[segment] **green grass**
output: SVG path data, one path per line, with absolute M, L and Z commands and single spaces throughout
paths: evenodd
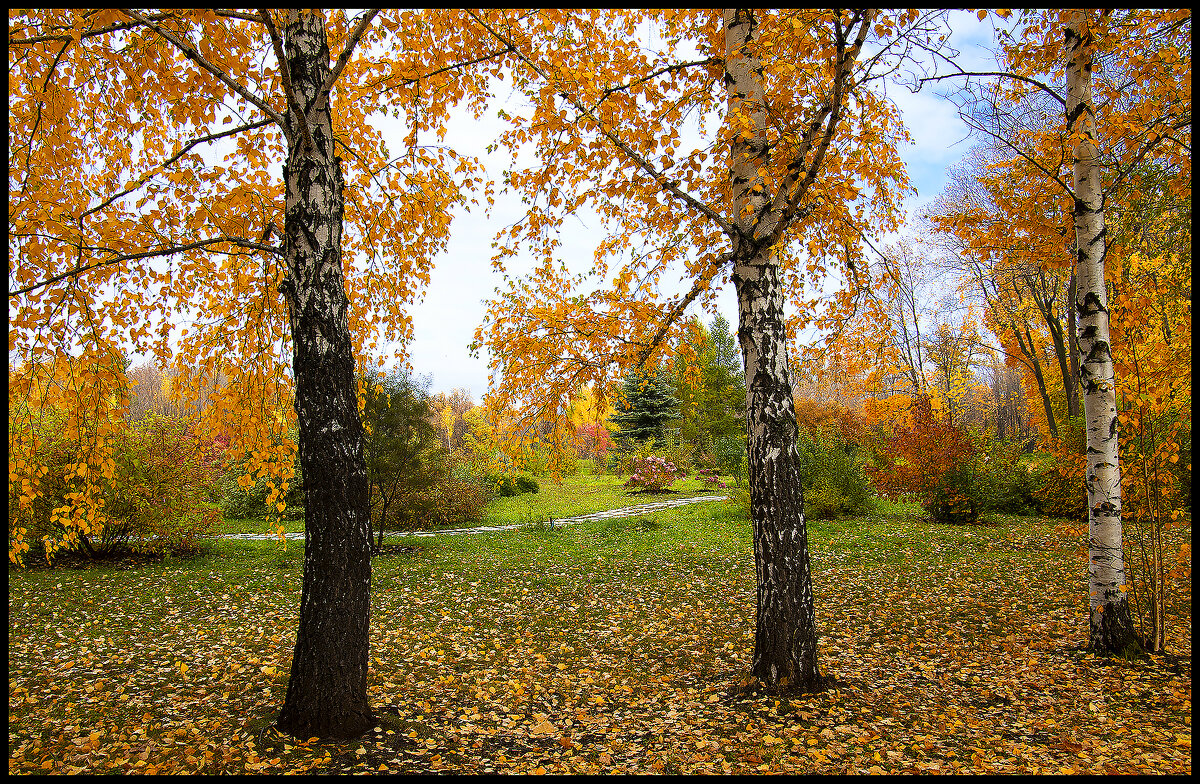
M 630 492 L 621 486 L 626 478 L 609 474 L 593 474 L 586 468 L 575 474 L 562 477 L 561 483 L 556 483 L 548 476 L 538 478 L 540 487 L 538 493 L 499 498 L 490 503 L 478 519 L 446 526 L 452 528 L 540 523 L 552 518 L 559 519 L 675 498 L 725 494 L 728 490 L 691 478 L 678 480 L 669 488 L 672 492 L 660 495 Z M 266 533 L 270 529 L 263 518 L 222 518 L 214 528 L 214 534 Z M 285 532 L 304 532 L 304 520 L 284 520 Z M 720 477 L 730 487 L 734 486 L 732 477 Z
M 626 478 L 608 474 L 579 473 L 562 477 L 562 484 L 555 484 L 549 477 L 540 479 L 541 486 L 538 493 L 498 499 L 488 506 L 478 524 L 483 525 L 503 525 L 538 522 L 553 518 L 558 519 L 676 498 L 703 495 L 722 495 L 727 491 L 692 478 L 677 481 L 669 488 L 672 492 L 660 495 L 630 492 L 621 486 Z M 732 486 L 732 478 L 725 477 L 721 480 Z
M 1190 735 L 1190 580 L 1178 585 L 1170 617 L 1172 655 L 1141 664 L 1114 664 L 1083 655 L 1086 556 L 1049 521 L 1001 515 L 969 528 L 923 524 L 917 506 L 883 505 L 870 515 L 808 525 L 822 668 L 842 682 L 833 692 L 789 699 L 738 696 L 754 645 L 755 582 L 751 528 L 733 504 L 713 502 L 632 517 L 483 534 L 423 538 L 373 558 L 370 698 L 380 717 L 379 731 L 359 742 L 304 745 L 272 738 L 266 730 L 283 700 L 300 596 L 304 544 L 210 540 L 200 557 L 9 572 L 10 772 L 423 772 L 856 772 L 956 770 L 1133 772 L 1152 754 L 1158 772 L 1190 771 L 1190 751 L 1175 740 Z M 636 503 L 606 479 L 581 475 L 526 498 L 563 516 Z M 556 727 L 554 736 L 534 731 L 544 721 Z

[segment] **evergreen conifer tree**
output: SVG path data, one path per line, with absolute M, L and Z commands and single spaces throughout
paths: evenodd
M 662 371 L 635 371 L 627 373 L 623 381 L 621 395 L 622 401 L 618 406 L 618 413 L 610 419 L 618 427 L 617 442 L 627 449 L 633 442 L 652 438 L 657 448 L 663 443 L 666 425 L 679 417 L 679 401 L 672 392 L 670 381 Z

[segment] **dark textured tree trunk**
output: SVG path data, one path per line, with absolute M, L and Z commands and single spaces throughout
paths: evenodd
M 1034 343 L 1026 327 L 1025 333 L 1028 340 L 1028 346 L 1022 339 L 1020 330 L 1014 321 L 1013 332 L 1016 337 L 1020 351 L 1029 361 L 1034 374 L 1051 436 L 1057 439 L 1059 435 L 1051 403 L 1046 386 L 1040 363 L 1034 351 Z
M 1030 284 L 1030 288 L 1032 296 L 1042 315 L 1051 339 L 1063 384 L 1068 418 L 1078 415 L 1078 401 L 1074 391 L 1077 377 L 1072 375 L 1067 343 L 1062 323 L 1055 311 L 1054 299 L 1040 295 Z M 1073 304 L 1067 309 L 1073 311 Z
M 283 31 L 284 49 L 293 90 L 304 117 L 289 108 L 290 146 L 285 173 L 286 201 L 284 246 L 287 268 L 281 289 L 288 304 L 294 351 L 295 405 L 299 422 L 299 457 L 305 480 L 305 555 L 297 637 L 285 700 L 277 722 L 281 730 L 296 737 L 348 738 L 362 735 L 374 722 L 367 700 L 371 563 L 367 479 L 363 450 L 363 432 L 356 401 L 355 369 L 340 246 L 344 204 L 340 159 L 335 158 L 328 92 L 320 91 L 330 71 L 324 20 L 320 14 L 291 11 Z
M 1077 290 L 1074 305 L 1077 318 L 1080 376 L 1087 435 L 1087 472 L 1085 478 L 1089 515 L 1089 651 L 1105 654 L 1124 654 L 1140 648 L 1129 607 L 1123 553 L 1121 479 L 1118 455 L 1118 429 L 1114 367 L 1110 349 L 1105 270 L 1106 244 L 1104 210 L 1091 83 L 1093 43 L 1085 9 L 1065 12 L 1065 54 L 1067 82 L 1066 123 L 1073 145 L 1073 176 Z
M 752 674 L 770 686 L 797 691 L 817 691 L 826 684 L 817 662 L 817 636 L 797 438 L 797 428 L 786 349 L 787 342 L 783 308 L 784 300 L 778 265 L 769 257 L 735 262 L 733 277 L 739 301 L 739 339 L 746 369 L 747 391 L 748 468 L 757 583 L 756 630 Z
M 754 238 L 771 235 L 780 218 L 770 207 L 770 199 L 761 173 L 767 161 L 766 120 L 761 62 L 745 46 L 755 35 L 756 24 L 751 11 L 727 9 L 724 14 L 726 29 L 726 80 L 730 116 L 746 118 L 751 133 L 736 136 L 731 143 L 731 176 L 734 222 L 738 232 L 732 248 L 733 274 L 739 309 L 738 338 L 745 368 L 749 482 L 757 582 L 756 627 L 752 674 L 773 690 L 816 691 L 826 686 L 817 662 L 817 633 L 797 440 L 797 428 L 787 352 L 787 339 L 781 270 L 770 244 Z

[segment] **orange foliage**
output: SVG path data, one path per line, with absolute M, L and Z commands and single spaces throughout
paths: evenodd
M 897 427 L 893 435 L 885 439 L 878 459 L 881 465 L 868 466 L 867 471 L 882 495 L 896 500 L 906 494 L 914 494 L 935 523 L 967 524 L 976 522 L 980 506 L 976 491 L 974 465 L 976 449 L 970 438 L 960 429 L 951 424 L 948 418 L 935 414 L 928 396 L 917 396 L 912 407 L 913 425 Z

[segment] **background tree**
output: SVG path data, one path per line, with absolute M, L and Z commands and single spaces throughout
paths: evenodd
M 433 393 L 428 397 L 436 426 L 442 434 L 448 451 L 452 453 L 461 453 L 465 445 L 464 439 L 469 429 L 466 414 L 475 407 L 474 400 L 469 390 L 455 387 L 449 394 L 442 392 Z
M 924 353 L 932 368 L 934 387 L 942 398 L 948 422 L 953 426 L 956 413 L 963 407 L 973 375 L 973 367 L 976 361 L 977 348 L 979 341 L 969 317 L 957 330 L 946 322 L 939 323 L 924 341 Z
M 622 386 L 617 411 L 609 420 L 618 428 L 616 440 L 627 451 L 636 442 L 651 439 L 657 447 L 663 445 L 667 427 L 679 418 L 679 401 L 672 393 L 671 384 L 665 371 L 634 371 L 627 374 Z
M 744 418 L 745 387 L 739 353 L 728 321 L 718 313 L 707 329 L 699 321 L 694 322 L 695 333 L 688 354 L 682 352 L 675 357 L 675 395 L 680 401 L 680 436 L 704 452 L 711 453 L 719 439 L 742 438 Z M 688 355 L 695 356 L 689 367 Z
M 376 380 L 364 379 L 365 395 L 363 421 L 366 431 L 364 447 L 369 489 L 369 504 L 375 537 L 374 550 L 382 549 L 384 530 L 400 528 L 403 524 L 396 521 L 405 516 L 404 499 L 410 495 L 427 491 L 439 478 L 446 456 L 440 445 L 438 434 L 431 420 L 433 411 L 427 391 L 407 374 L 394 372 Z

